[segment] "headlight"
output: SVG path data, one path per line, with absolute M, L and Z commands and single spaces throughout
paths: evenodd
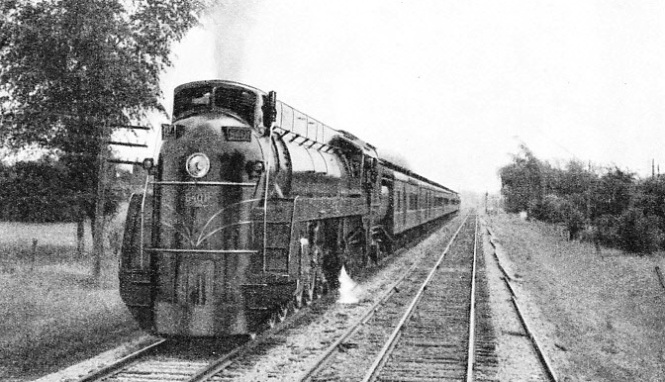
M 200 178 L 206 175 L 210 168 L 210 160 L 205 154 L 201 153 L 195 153 L 190 156 L 187 160 L 186 165 L 186 170 L 192 177 L 196 178 Z

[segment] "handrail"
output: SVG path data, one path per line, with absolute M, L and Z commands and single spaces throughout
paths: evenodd
M 239 182 L 212 181 L 197 182 L 193 181 L 154 181 L 149 184 L 156 185 L 188 185 L 211 186 L 234 186 L 249 187 L 253 187 L 257 186 L 257 183 Z
M 151 175 L 147 175 L 146 177 L 141 204 L 140 215 L 141 213 L 140 230 L 140 249 L 139 247 L 140 268 L 143 269 L 144 257 L 143 251 L 144 245 L 144 227 L 145 221 L 144 217 L 145 213 L 145 204 L 147 196 L 149 180 Z
M 268 155 L 268 159 L 266 165 L 264 190 L 263 207 L 263 235 L 262 239 L 263 243 L 262 260 L 262 271 L 265 272 L 267 264 L 266 256 L 267 238 L 267 226 L 268 200 L 270 184 L 270 175 L 272 163 L 272 155 Z M 273 133 L 274 129 L 270 128 L 269 142 L 273 142 Z
M 284 132 L 284 134 L 280 136 L 283 137 L 289 134 L 293 134 L 294 136 L 292 139 L 292 141 L 298 138 L 303 138 L 303 142 L 300 144 L 310 141 L 314 144 L 318 144 L 322 145 L 320 148 L 316 149 L 318 151 L 325 147 L 327 149 L 329 148 L 334 149 L 338 149 L 338 148 L 327 143 L 321 141 L 317 139 L 310 138 L 291 130 L 286 129 L 280 126 L 274 126 L 273 129 L 278 129 Z
M 291 263 L 291 250 L 292 242 L 294 238 L 295 234 L 295 220 L 297 201 L 300 196 L 298 194 L 293 201 L 293 207 L 291 219 L 290 235 L 288 251 L 287 252 L 287 270 Z M 299 263 L 299 274 L 302 275 L 302 268 Z M 299 256 L 300 260 L 301 256 Z

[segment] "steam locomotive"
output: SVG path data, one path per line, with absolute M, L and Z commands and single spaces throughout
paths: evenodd
M 311 302 L 327 288 L 334 288 L 342 265 L 352 273 L 382 258 L 426 229 L 440 224 L 445 217 L 458 211 L 460 200 L 456 192 L 381 158 L 374 146 L 345 131 L 333 129 L 277 100 L 275 92 L 266 92 L 231 81 L 213 80 L 188 83 L 175 88 L 172 124 L 162 126 L 163 143 L 156 164 L 147 159 L 144 164 L 150 173 L 143 193 L 131 196 L 122 245 L 119 276 L 121 297 L 142 328 L 162 336 L 210 337 L 252 333 L 285 318 L 288 312 Z

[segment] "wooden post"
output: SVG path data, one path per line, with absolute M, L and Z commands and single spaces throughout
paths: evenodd
M 85 226 L 84 228 L 85 223 L 85 219 L 83 213 L 79 210 L 77 220 L 77 258 L 80 259 L 82 258 L 85 247 Z
M 107 158 L 108 154 L 107 141 L 109 135 L 109 125 L 105 121 L 100 133 L 98 154 L 97 158 L 98 164 L 98 178 L 95 213 L 93 247 L 93 258 L 92 275 L 95 281 L 99 281 L 101 273 L 101 262 L 104 257 L 104 211 L 105 191 L 107 183 Z
M 38 239 L 34 238 L 32 240 L 31 263 L 30 268 L 31 272 L 33 270 L 35 265 L 38 241 Z

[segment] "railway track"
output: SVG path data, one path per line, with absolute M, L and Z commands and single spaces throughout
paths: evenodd
M 385 342 L 362 381 L 384 381 L 429 380 L 434 381 L 453 380 L 458 381 L 463 379 L 468 368 L 467 349 L 474 341 L 468 338 L 473 335 L 473 330 L 469 331 L 470 323 L 468 318 L 473 317 L 473 305 L 469 300 L 473 287 L 474 271 L 475 221 L 472 227 L 467 223 L 463 228 L 462 234 L 451 250 L 445 252 L 435 266 L 428 274 L 389 337 Z M 468 241 L 470 227 L 472 240 Z
M 272 344 L 271 340 L 280 332 L 285 330 L 312 315 L 316 314 L 317 304 L 309 307 L 304 307 L 290 316 L 288 320 L 278 323 L 260 334 L 251 338 L 231 338 L 223 343 L 204 344 L 194 341 L 195 345 L 188 345 L 196 354 L 187 354 L 186 347 L 177 342 L 173 343 L 163 339 L 122 358 L 107 366 L 78 380 L 77 382 L 144 382 L 148 381 L 157 382 L 182 381 L 195 382 L 204 381 L 232 363 L 233 359 L 244 354 L 250 354 L 261 348 Z M 200 352 L 200 348 L 206 348 L 205 355 Z M 215 357 L 210 356 L 215 353 L 222 354 Z
M 512 304 L 516 317 L 519 321 L 519 324 L 524 332 L 523 336 L 530 342 L 533 353 L 531 356 L 535 359 L 530 361 L 531 365 L 536 365 L 531 371 L 529 380 L 539 381 L 558 382 L 558 377 L 549 359 L 532 328 L 524 312 L 525 310 L 520 301 L 519 295 L 516 291 L 516 287 L 513 284 L 513 279 L 506 270 L 500 256 L 498 255 L 499 247 L 497 243 L 496 236 L 487 224 L 483 224 L 488 236 L 488 242 L 493 250 L 492 254 L 496 265 L 499 270 L 503 275 L 502 279 L 510 296 L 509 300 Z
M 109 365 L 78 380 L 78 382 L 98 382 L 102 381 L 113 382 L 120 381 L 124 382 L 169 381 L 193 381 L 202 372 L 211 366 L 211 362 L 204 357 L 191 357 L 174 355 L 168 348 L 174 344 L 163 339 L 157 342 L 139 350 Z

